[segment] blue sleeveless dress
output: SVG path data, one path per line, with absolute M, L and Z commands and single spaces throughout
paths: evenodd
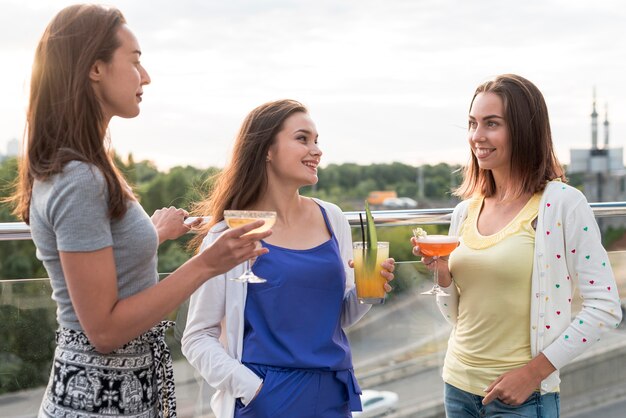
M 327 227 L 331 236 L 329 240 L 313 248 L 304 250 L 288 249 L 262 242 L 271 251 L 257 260 L 253 267 L 254 273 L 266 279 L 267 283 L 247 285 L 242 362 L 264 380 L 263 385 L 257 396 L 245 407 L 238 399 L 235 410 L 235 418 L 285 417 L 292 418 L 340 418 L 351 417 L 351 410 L 361 410 L 360 390 L 354 374 L 349 343 L 341 325 L 341 317 L 345 287 L 345 273 L 337 241 L 324 209 L 320 206 Z

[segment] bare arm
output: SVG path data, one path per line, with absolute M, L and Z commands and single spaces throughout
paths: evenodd
M 106 353 L 119 347 L 148 330 L 185 300 L 203 283 L 208 279 L 225 272 L 249 258 L 265 254 L 268 250 L 264 248 L 255 248 L 255 242 L 270 235 L 271 231 L 243 236 L 242 235 L 263 224 L 261 220 L 236 229 L 226 231 L 209 247 L 199 254 L 193 257 L 164 280 L 153 286 L 125 299 L 119 299 L 117 291 L 117 278 L 112 247 L 107 247 L 93 252 L 61 252 L 60 257 L 71 299 L 79 320 L 89 339 L 98 351 Z

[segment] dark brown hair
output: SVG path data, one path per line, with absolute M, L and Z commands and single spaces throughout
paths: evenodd
M 198 247 L 204 237 L 212 226 L 223 220 L 224 210 L 233 209 L 240 210 L 249 208 L 257 202 L 267 187 L 267 165 L 266 160 L 270 147 L 275 141 L 276 135 L 282 130 L 284 121 L 293 114 L 298 112 L 309 113 L 304 105 L 294 100 L 278 100 L 261 105 L 250 112 L 244 120 L 235 141 L 231 162 L 218 174 L 213 179 L 213 187 L 206 199 L 194 205 L 193 214 L 200 216 L 211 215 L 211 221 L 204 226 L 202 230 L 191 242 L 191 247 Z
M 102 172 L 107 184 L 109 196 L 108 206 L 110 218 L 119 218 L 125 213 L 127 200 L 134 198 L 113 162 L 106 131 L 106 122 L 89 78 L 90 69 L 96 61 L 110 62 L 114 52 L 121 44 L 117 35 L 118 29 L 126 22 L 120 10 L 96 5 L 74 5 L 61 10 L 50 23 L 43 34 L 36 50 L 32 71 L 26 131 L 16 191 L 10 199 L 15 205 L 14 213 L 28 223 L 32 189 L 34 180 L 45 180 L 53 175 L 61 172 L 67 163 L 73 160 L 83 161 L 94 165 Z
M 504 113 L 511 149 L 511 177 L 514 181 L 510 190 L 506 193 L 505 198 L 515 198 L 527 193 L 535 193 L 543 190 L 548 181 L 559 178 L 565 182 L 564 172 L 554 152 L 547 107 L 543 95 L 535 85 L 523 77 L 513 74 L 503 74 L 478 86 L 470 104 L 470 110 L 477 95 L 481 93 L 494 93 L 502 99 L 504 107 Z M 489 198 L 496 193 L 496 184 L 491 170 L 480 169 L 475 155 L 471 152 L 471 160 L 464 170 L 464 181 L 453 193 L 465 199 L 477 193 Z

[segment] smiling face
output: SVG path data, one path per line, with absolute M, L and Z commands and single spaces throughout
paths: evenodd
M 106 122 L 114 116 L 119 116 L 125 118 L 132 118 L 139 114 L 139 104 L 142 100 L 143 86 L 150 83 L 150 77 L 140 62 L 141 51 L 137 40 L 134 35 L 126 25 L 122 25 L 118 31 L 117 35 L 120 45 L 115 51 L 110 62 L 96 61 L 91 70 L 90 77 L 95 93 L 99 100 Z
M 470 109 L 468 127 L 468 138 L 469 144 L 480 168 L 486 170 L 491 170 L 495 177 L 508 176 L 511 165 L 511 143 L 505 117 L 504 101 L 496 94 L 488 92 L 477 94 Z
M 269 150 L 267 166 L 269 184 L 275 184 L 276 181 L 292 183 L 297 188 L 318 183 L 317 169 L 322 153 L 318 146 L 318 133 L 314 123 L 308 114 L 303 112 L 297 112 L 286 118 L 282 126 Z

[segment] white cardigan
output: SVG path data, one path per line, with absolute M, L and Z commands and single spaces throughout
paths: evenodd
M 567 364 L 598 340 L 602 334 L 619 325 L 622 313 L 616 284 L 606 251 L 602 246 L 600 232 L 591 209 L 584 195 L 576 189 L 559 181 L 552 181 L 546 187 L 539 206 L 535 243 L 532 279 L 530 323 L 531 353 L 533 358 L 542 352 L 557 370 L 541 383 L 541 394 L 554 390 L 560 382 L 558 370 Z M 437 297 L 437 304 L 444 317 L 454 326 L 457 318 L 459 294 L 455 284 L 443 289 L 452 297 Z M 450 234 L 457 235 L 468 211 L 468 199 L 456 206 L 451 219 Z M 571 315 L 571 300 L 574 287 L 573 281 L 577 285 L 584 300 L 581 312 L 572 320 Z
M 235 399 L 241 398 L 243 403 L 247 405 L 255 395 L 262 382 L 257 375 L 241 363 L 247 284 L 233 281 L 227 279 L 240 276 L 244 270 L 244 263 L 226 273 L 210 279 L 191 296 L 186 328 L 182 340 L 182 350 L 189 362 L 211 386 L 217 389 L 211 401 L 212 408 L 217 418 L 232 418 L 234 414 Z M 346 288 L 341 321 L 343 327 L 347 327 L 355 323 L 370 309 L 371 305 L 357 303 L 353 271 L 347 264 L 352 257 L 352 242 L 350 226 L 339 207 L 330 203 L 313 199 L 325 209 L 334 233 L 337 239 L 346 274 Z M 227 226 L 222 222 L 213 227 L 202 244 L 202 250 L 210 245 Z

